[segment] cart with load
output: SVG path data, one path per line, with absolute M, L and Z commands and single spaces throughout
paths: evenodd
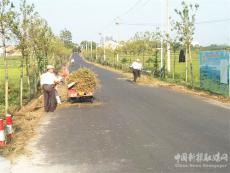
M 73 82 L 69 84 L 68 85 L 68 97 L 70 102 L 77 102 L 75 101 L 84 102 L 88 101 L 92 103 L 93 103 L 94 99 L 94 95 L 93 97 L 94 92 L 88 92 L 78 91 L 75 87 L 74 89 L 75 83 Z
M 68 82 L 68 98 L 70 102 L 91 102 L 91 104 L 94 100 L 94 94 L 96 87 L 97 81 L 96 76 L 90 69 L 84 68 L 80 68 L 80 69 L 70 75 L 67 80 Z

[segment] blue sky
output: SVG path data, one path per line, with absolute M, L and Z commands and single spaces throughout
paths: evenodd
M 165 17 L 165 0 L 140 0 L 138 4 L 134 8 L 130 8 L 139 0 L 51 0 L 28 0 L 29 3 L 34 3 L 37 11 L 39 12 L 41 16 L 47 20 L 57 35 L 62 29 L 66 28 L 72 32 L 74 41 L 79 42 L 82 40 L 90 40 L 99 41 L 99 33 L 102 33 L 107 36 L 112 36 L 116 39 L 122 40 L 126 40 L 133 36 L 135 32 L 150 31 L 154 31 L 157 26 L 161 26 L 162 21 Z M 214 43 L 221 44 L 230 44 L 230 20 L 229 21 L 223 22 L 200 24 L 196 26 L 195 41 L 203 45 Z M 230 19 L 230 4 L 230 0 L 190 0 L 190 2 L 197 2 L 200 6 L 197 16 L 197 21 L 206 21 L 224 19 Z M 176 19 L 174 8 L 180 8 L 181 0 L 169 0 L 170 16 Z M 142 23 L 153 23 L 155 26 L 140 26 L 126 25 L 129 24 L 139 24 Z M 113 23 L 118 16 L 118 21 L 124 24 L 118 26 Z M 129 8 L 133 9 L 126 13 Z

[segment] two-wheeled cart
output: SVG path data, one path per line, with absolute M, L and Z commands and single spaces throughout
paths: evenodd
M 85 93 L 87 92 L 78 91 L 74 88 L 75 84 L 73 81 L 72 83 L 68 84 L 68 100 L 73 103 L 74 102 L 89 102 L 93 103 L 94 99 L 94 92 L 89 92 Z

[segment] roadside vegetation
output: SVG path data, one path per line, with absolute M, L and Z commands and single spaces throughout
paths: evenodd
M 40 17 L 33 4 L 28 4 L 26 0 L 22 0 L 18 3 L 8 0 L 2 0 L 0 3 L 0 34 L 1 48 L 3 52 L 0 56 L 0 99 L 0 108 L 1 116 L 4 116 L 4 114 L 12 112 L 16 109 L 20 108 L 35 96 L 36 96 L 39 91 L 39 75 L 45 71 L 47 64 L 52 64 L 59 69 L 67 62 L 74 46 L 71 39 L 72 35 L 69 31 L 65 29 L 61 31 L 60 36 L 55 35 L 45 19 Z M 16 46 L 15 51 L 20 52 L 20 55 L 16 57 L 9 54 L 6 48 L 9 43 Z
M 40 17 L 33 4 L 29 4 L 26 0 L 21 0 L 17 2 L 9 0 L 0 0 L 0 45 L 1 50 L 0 59 L 0 118 L 5 120 L 5 115 L 9 113 L 13 116 L 14 137 L 12 139 L 6 138 L 7 146 L 0 149 L 0 155 L 7 156 L 20 153 L 24 150 L 26 143 L 35 133 L 35 128 L 43 114 L 42 108 L 42 99 L 40 96 L 40 85 L 39 76 L 45 71 L 48 64 L 52 64 L 59 70 L 68 63 L 72 50 L 75 46 L 72 42 L 72 34 L 66 29 L 61 31 L 60 35 L 55 35 L 45 19 Z M 15 47 L 13 53 L 8 51 L 7 46 Z M 15 51 L 18 55 L 14 55 Z
M 112 67 L 126 72 L 131 71 L 129 67 L 132 62 L 137 59 L 141 60 L 144 67 L 143 73 L 151 77 L 160 79 L 162 81 L 178 84 L 194 89 L 200 89 L 200 74 L 199 55 L 199 51 L 204 50 L 230 50 L 230 46 L 226 45 L 212 45 L 205 47 L 199 45 L 193 44 L 194 31 L 195 31 L 196 14 L 199 8 L 199 4 L 188 4 L 185 2 L 181 2 L 181 9 L 174 9 L 178 17 L 176 20 L 171 19 L 172 27 L 171 36 L 166 32 L 162 32 L 158 29 L 152 32 L 147 31 L 140 33 L 136 33 L 129 41 L 121 41 L 115 48 L 106 46 L 102 41 L 99 47 L 96 43 L 89 41 L 84 41 L 81 43 L 82 53 L 84 57 L 91 61 Z M 168 43 L 170 46 L 170 69 L 167 60 L 167 49 Z M 180 56 L 182 50 L 183 52 L 182 60 Z M 110 41 L 116 42 L 111 39 Z M 161 59 L 161 54 L 163 58 Z

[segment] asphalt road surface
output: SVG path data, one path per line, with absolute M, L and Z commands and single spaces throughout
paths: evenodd
M 200 98 L 187 95 L 163 88 L 155 88 L 136 85 L 124 79 L 118 74 L 87 64 L 78 55 L 74 55 L 75 63 L 70 66 L 71 72 L 81 67 L 88 67 L 97 73 L 101 81 L 101 87 L 96 94 L 96 101 L 103 103 L 99 106 L 85 107 L 73 106 L 59 110 L 53 114 L 48 115 L 52 118 L 42 131 L 41 136 L 35 145 L 37 149 L 43 152 L 43 156 L 42 161 L 48 172 L 53 172 L 56 167 L 56 172 L 71 173 L 164 173 L 214 173 L 230 172 L 229 160 L 230 144 L 230 110 L 226 108 L 206 102 Z M 212 156 L 216 154 L 215 160 L 209 161 L 207 156 Z M 34 167 L 39 165 L 39 161 L 34 161 Z M 218 152 L 222 158 L 218 159 Z

